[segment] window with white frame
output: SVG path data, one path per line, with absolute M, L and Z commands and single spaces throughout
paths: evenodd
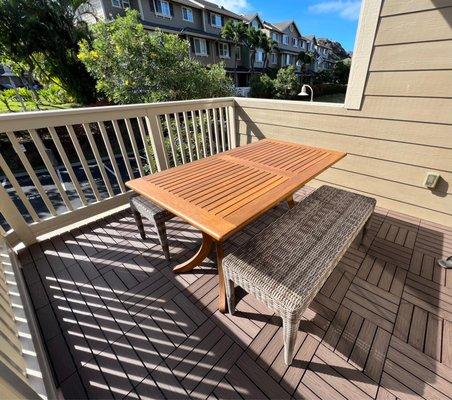
M 264 58 L 264 52 L 261 50 L 257 50 L 256 53 L 256 57 L 255 61 L 259 63 L 262 63 Z
M 194 21 L 193 14 L 193 10 L 190 8 L 186 7 L 182 7 L 182 17 L 184 21 L 192 22 Z
M 296 38 L 292 38 L 292 46 L 294 47 L 298 47 L 298 39 Z
M 251 24 L 252 27 L 256 29 L 259 29 L 259 24 L 257 20 L 253 20 Z
M 273 64 L 277 64 L 278 60 L 277 54 L 276 53 L 272 53 L 271 56 L 271 63 Z
M 169 2 L 165 0 L 155 0 L 155 10 L 156 14 L 165 17 L 170 18 L 172 17 L 171 12 L 171 8 Z
M 207 43 L 205 39 L 194 38 L 193 40 L 194 42 L 194 50 L 196 55 L 199 56 L 207 56 L 208 54 L 207 47 Z
M 220 28 L 223 26 L 222 23 L 222 19 L 221 15 L 213 13 L 211 13 L 210 16 L 211 21 L 211 25 L 215 27 Z
M 279 43 L 279 35 L 277 33 L 273 32 L 272 35 L 272 39 L 277 42 Z
M 218 45 L 219 45 L 219 57 L 222 58 L 230 58 L 229 45 L 229 44 L 220 42 Z
M 291 55 L 289 54 L 285 54 L 285 65 L 287 66 L 291 65 Z
M 283 44 L 288 45 L 289 45 L 289 36 L 287 35 L 283 35 Z
M 242 47 L 238 46 L 236 48 L 236 60 L 239 61 L 240 61 L 242 57 L 241 55 L 242 51 L 241 53 L 241 48 Z

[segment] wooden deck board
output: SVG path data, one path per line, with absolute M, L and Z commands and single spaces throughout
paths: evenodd
M 56 379 L 67 399 L 92 398 L 179 398 L 217 399 L 262 398 L 347 399 L 363 398 L 390 399 L 444 399 L 452 397 L 452 275 L 436 268 L 436 261 L 452 244 L 452 233 L 450 229 L 378 209 L 372 217 L 370 229 L 365 241 L 369 247 L 350 248 L 305 314 L 298 337 L 294 364 L 289 368 L 283 364 L 281 322 L 267 307 L 242 291 L 238 291 L 238 313 L 233 317 L 218 313 L 216 307 L 217 279 L 214 256 L 207 260 L 202 267 L 184 275 L 174 276 L 171 266 L 193 254 L 199 244 L 200 236 L 196 230 L 178 219 L 168 222 L 168 233 L 173 261 L 169 264 L 164 258 L 151 224 L 144 222 L 149 234 L 145 241 L 141 240 L 130 214 L 126 211 L 26 249 L 20 254 L 23 270 Z M 279 205 L 229 239 L 225 246 L 226 251 L 236 248 L 285 212 L 287 206 Z M 306 188 L 294 194 L 297 201 L 313 190 Z

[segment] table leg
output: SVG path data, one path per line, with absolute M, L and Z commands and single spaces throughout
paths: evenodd
M 217 262 L 217 267 L 219 283 L 218 286 L 219 293 L 218 302 L 218 308 L 221 313 L 227 313 L 227 302 L 225 288 L 225 284 L 222 264 L 224 256 L 223 244 L 220 242 L 216 242 Z
M 290 210 L 291 209 L 295 206 L 295 204 L 294 199 L 292 194 L 291 196 L 289 196 L 286 200 Z
M 189 260 L 185 262 L 174 267 L 173 270 L 176 273 L 181 273 L 188 272 L 192 270 L 199 265 L 206 259 L 210 252 L 213 243 L 213 239 L 207 234 L 203 233 L 203 238 L 201 247 L 195 255 Z

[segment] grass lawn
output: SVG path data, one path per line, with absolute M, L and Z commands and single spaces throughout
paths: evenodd
M 72 108 L 76 108 L 80 105 L 72 103 L 53 105 L 54 104 L 44 105 L 39 105 L 39 110 L 36 106 L 34 102 L 25 102 L 26 111 L 51 110 L 65 109 Z M 20 102 L 10 102 L 10 108 L 15 112 L 20 112 L 24 111 L 21 106 Z M 7 113 L 11 112 L 5 105 L 4 103 L 0 103 L 0 113 Z
M 317 97 L 314 99 L 316 102 L 320 102 L 339 103 L 344 103 L 345 101 L 345 93 L 334 93 L 336 94 L 331 94 Z

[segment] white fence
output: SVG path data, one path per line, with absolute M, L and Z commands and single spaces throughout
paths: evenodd
M 4 178 L 0 189 L 0 217 L 3 221 L 0 231 L 12 246 L 19 243 L 32 244 L 40 236 L 79 221 L 126 204 L 130 195 L 125 185 L 126 181 L 221 152 L 236 146 L 233 97 L 204 100 L 77 109 L 72 110 L 9 114 L 0 117 L 0 168 Z

